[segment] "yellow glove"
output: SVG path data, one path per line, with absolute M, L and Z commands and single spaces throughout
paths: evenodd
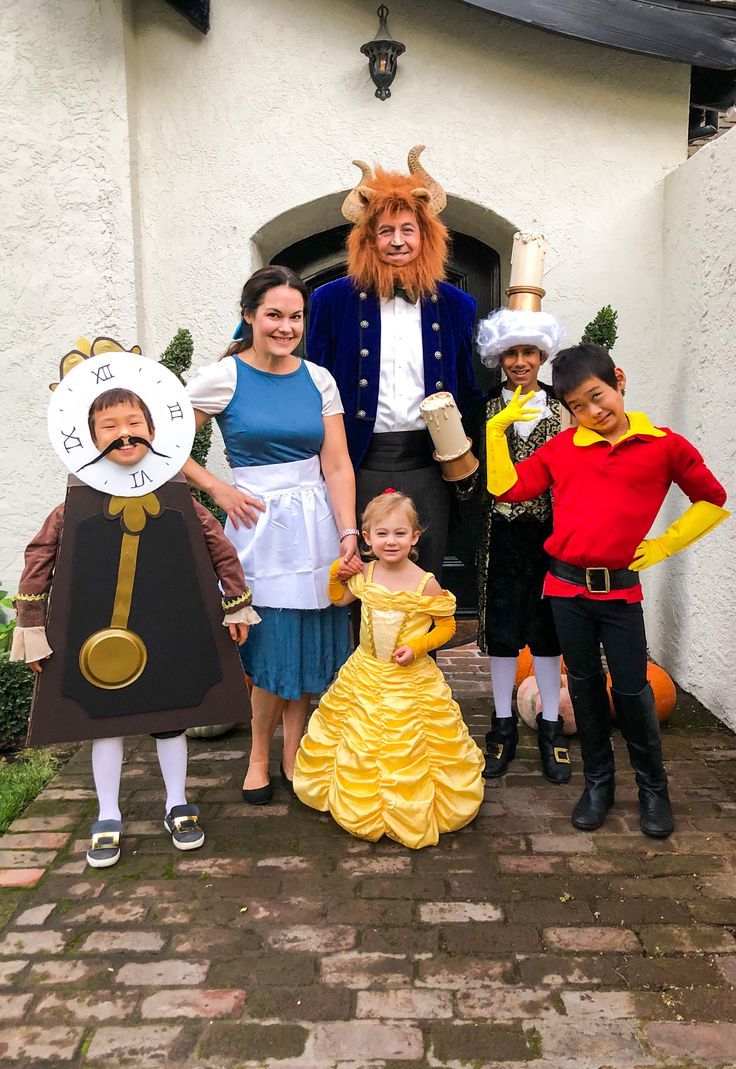
M 540 414 L 540 409 L 528 406 L 530 401 L 535 395 L 531 392 L 520 398 L 521 386 L 517 386 L 511 401 L 486 424 L 486 450 L 487 484 L 488 492 L 496 496 L 503 494 L 517 482 L 517 476 L 509 453 L 506 432 L 516 421 L 530 422 Z
M 338 558 L 330 567 L 330 576 L 328 586 L 328 594 L 330 601 L 336 604 L 340 602 L 345 595 L 346 587 L 346 583 L 338 577 L 338 570 L 342 562 L 342 558 Z
M 433 629 L 423 636 L 406 643 L 414 652 L 416 658 L 426 655 L 430 651 L 440 647 L 454 636 L 456 629 L 455 617 L 451 616 L 435 619 Z
M 729 511 L 705 501 L 699 501 L 691 505 L 680 518 L 670 525 L 664 533 L 659 536 L 642 541 L 636 549 L 633 561 L 629 565 L 629 569 L 638 572 L 658 563 L 692 544 L 712 530 L 730 515 Z

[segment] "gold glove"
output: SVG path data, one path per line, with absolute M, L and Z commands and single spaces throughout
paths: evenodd
M 342 562 L 342 558 L 337 558 L 330 567 L 330 576 L 328 586 L 328 594 L 330 601 L 336 604 L 340 602 L 345 595 L 346 587 L 346 583 L 338 577 L 338 570 Z
M 510 489 L 518 480 L 509 452 L 505 431 L 517 421 L 530 422 L 540 414 L 540 409 L 528 406 L 535 395 L 531 392 L 520 398 L 521 386 L 517 386 L 511 401 L 486 424 L 486 448 L 487 488 L 489 493 L 498 496 Z
M 698 501 L 691 505 L 680 518 L 670 525 L 664 533 L 659 536 L 642 541 L 636 549 L 633 561 L 628 565 L 631 571 L 641 571 L 686 548 L 708 533 L 729 516 L 730 512 L 706 501 Z
M 422 657 L 430 651 L 440 647 L 454 636 L 456 629 L 455 617 L 454 616 L 434 619 L 434 628 L 423 636 L 406 643 L 413 651 L 416 658 Z

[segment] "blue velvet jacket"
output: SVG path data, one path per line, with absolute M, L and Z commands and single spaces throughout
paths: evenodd
M 308 359 L 328 369 L 336 379 L 345 411 L 345 423 L 349 450 L 354 466 L 359 467 L 369 446 L 376 417 L 380 371 L 381 329 L 379 300 L 373 292 L 360 292 L 348 276 L 319 287 L 311 297 L 307 346 Z M 445 389 L 453 394 L 462 412 L 468 411 L 480 400 L 480 394 L 475 385 L 472 363 L 473 334 L 476 315 L 476 302 L 471 296 L 446 282 L 439 282 L 437 294 L 422 301 L 421 315 L 424 362 L 425 396 Z

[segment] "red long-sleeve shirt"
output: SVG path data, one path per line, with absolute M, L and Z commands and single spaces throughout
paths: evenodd
M 517 481 L 498 501 L 525 501 L 553 489 L 553 532 L 544 545 L 549 556 L 579 567 L 628 568 L 638 545 L 646 537 L 672 483 L 676 483 L 692 502 L 703 501 L 722 507 L 727 494 L 690 441 L 666 428 L 655 428 L 644 413 L 628 413 L 630 430 L 613 445 L 596 432 L 581 426 L 558 434 L 516 467 Z M 583 596 L 599 599 L 621 599 L 631 602 L 642 600 L 641 586 L 598 594 L 547 574 L 543 595 L 563 597 Z

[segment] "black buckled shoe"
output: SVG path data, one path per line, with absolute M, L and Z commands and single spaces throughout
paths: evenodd
M 666 838 L 674 831 L 674 819 L 668 792 L 668 779 L 662 760 L 660 727 L 656 714 L 654 697 L 651 687 L 648 682 L 644 689 L 637 694 L 630 695 L 612 691 L 616 719 L 626 743 L 639 791 L 640 819 L 640 828 L 645 835 L 655 838 Z
M 538 745 L 541 757 L 542 771 L 545 778 L 554 783 L 560 784 L 569 782 L 571 775 L 571 765 L 567 743 L 563 731 L 563 719 L 559 716 L 557 721 L 545 721 L 541 713 L 536 716 L 538 735 Z
M 172 808 L 165 818 L 164 827 L 171 835 L 173 844 L 178 850 L 185 851 L 197 849 L 203 845 L 205 840 L 205 834 L 199 821 L 200 812 L 198 806 L 191 804 L 182 804 Z
M 605 677 L 600 673 L 586 678 L 576 678 L 568 673 L 568 686 L 574 710 L 582 757 L 585 788 L 571 815 L 571 823 L 580 830 L 593 831 L 603 824 L 607 811 L 614 805 L 615 787 L 614 779 L 615 768 L 611 737 L 611 718 Z
M 491 730 L 485 735 L 486 747 L 485 767 L 482 772 L 482 776 L 487 779 L 497 778 L 505 774 L 510 763 L 515 757 L 518 741 L 518 717 L 514 714 L 510 717 L 500 718 L 493 714 Z

